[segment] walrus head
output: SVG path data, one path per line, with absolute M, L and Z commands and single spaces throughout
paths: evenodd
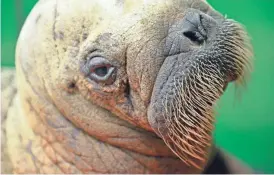
M 34 120 L 41 121 L 64 142 L 64 137 L 70 137 L 70 130 L 61 133 L 61 128 L 70 127 L 83 129 L 88 135 L 112 144 L 128 148 L 125 143 L 107 137 L 116 132 L 114 124 L 118 120 L 126 121 L 142 132 L 155 132 L 182 161 L 182 165 L 191 168 L 186 172 L 200 172 L 205 166 L 208 159 L 212 140 L 212 133 L 214 126 L 214 106 L 224 91 L 228 83 L 236 80 L 242 81 L 249 70 L 251 50 L 246 32 L 238 23 L 221 15 L 202 0 L 134 1 L 111 1 L 67 0 L 53 1 L 49 0 L 39 2 L 35 7 L 22 30 L 17 47 L 17 67 L 19 79 L 19 86 L 22 99 L 38 109 L 40 118 Z M 170 153 L 151 147 L 146 154 L 164 156 Z M 30 121 L 32 128 L 38 130 L 33 118 Z M 78 138 L 73 129 L 74 139 Z M 78 146 L 84 145 L 83 139 Z M 76 144 L 68 141 L 68 145 Z

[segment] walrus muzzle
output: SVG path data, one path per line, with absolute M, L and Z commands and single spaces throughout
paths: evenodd
M 214 18 L 201 12 L 191 11 L 172 28 L 169 36 L 173 42 L 170 47 L 170 51 L 165 60 L 158 74 L 154 87 L 148 113 L 148 119 L 150 124 L 157 134 L 162 138 L 172 151 L 188 165 L 201 169 L 204 165 L 208 158 L 208 154 L 212 139 L 212 131 L 214 127 L 214 106 L 229 82 L 243 79 L 250 69 L 250 56 L 251 52 L 249 42 L 246 34 L 243 28 L 237 23 L 229 19 L 223 18 Z M 194 42 L 193 47 L 187 47 L 183 43 L 188 42 Z M 180 52 L 172 52 L 175 47 L 181 47 Z

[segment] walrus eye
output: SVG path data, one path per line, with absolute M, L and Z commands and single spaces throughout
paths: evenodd
M 89 62 L 89 73 L 88 77 L 92 80 L 96 81 L 97 82 L 103 83 L 107 85 L 108 85 L 112 84 L 115 80 L 116 77 L 115 72 L 115 67 L 110 64 L 105 58 L 99 57 L 93 57 Z

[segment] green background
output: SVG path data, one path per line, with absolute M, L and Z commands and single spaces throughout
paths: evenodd
M 245 25 L 252 39 L 252 43 L 254 47 L 255 59 L 254 71 L 248 84 L 247 89 L 243 89 L 240 98 L 236 95 L 234 86 L 230 85 L 219 103 L 215 136 L 218 145 L 229 151 L 255 168 L 267 173 L 274 173 L 274 116 L 273 112 L 274 106 L 274 17 L 274 0 L 208 0 L 209 3 L 217 10 L 231 18 L 235 19 Z M 17 38 L 21 27 L 26 17 L 37 0 L 2 0 L 1 13 L 1 24 L 2 28 L 1 32 L 2 40 L 1 49 L 2 47 L 1 57 L 2 59 L 1 66 L 14 66 L 14 52 Z

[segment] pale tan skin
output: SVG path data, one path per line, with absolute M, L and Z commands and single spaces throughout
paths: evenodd
M 147 7 L 143 9 L 145 1 L 58 0 L 42 0 L 36 5 L 25 23 L 18 40 L 16 52 L 16 87 L 12 86 L 15 93 L 11 93 L 6 87 L 1 91 L 11 98 L 10 102 L 4 103 L 2 116 L 7 116 L 5 123 L 6 133 L 5 149 L 7 155 L 4 162 L 7 168 L 4 172 L 25 173 L 200 173 L 210 161 L 210 157 L 214 154 L 216 148 L 210 147 L 203 163 L 200 168 L 192 166 L 186 164 L 171 151 L 160 137 L 155 134 L 148 121 L 146 111 L 160 63 L 150 61 L 145 49 L 152 49 L 156 43 L 145 39 L 152 37 L 158 27 L 154 22 L 162 18 L 161 14 L 165 11 L 167 22 L 177 13 L 176 8 L 166 1 L 159 1 L 155 5 L 149 6 L 154 1 L 146 1 Z M 102 95 L 95 90 L 98 86 L 88 81 L 81 72 L 80 66 L 83 61 L 83 56 L 95 46 L 89 43 L 93 43 L 104 51 L 104 56 L 114 60 L 120 65 L 126 65 L 126 69 L 120 69 L 117 74 L 117 81 L 111 86 L 99 87 L 100 92 L 111 93 L 112 95 Z M 129 79 L 134 110 L 129 109 L 127 114 L 124 109 L 128 106 L 120 107 L 126 99 L 122 94 L 126 89 L 125 83 Z M 232 165 L 231 171 L 237 173 L 251 173 L 249 169 L 244 167 L 238 168 L 233 164 L 234 160 L 227 158 L 228 166 Z M 211 8 L 203 1 L 195 0 L 192 5 L 203 10 Z M 142 48 L 145 43 L 149 43 L 147 48 Z M 183 8 L 180 15 L 184 15 Z M 166 6 L 175 8 L 171 10 Z

